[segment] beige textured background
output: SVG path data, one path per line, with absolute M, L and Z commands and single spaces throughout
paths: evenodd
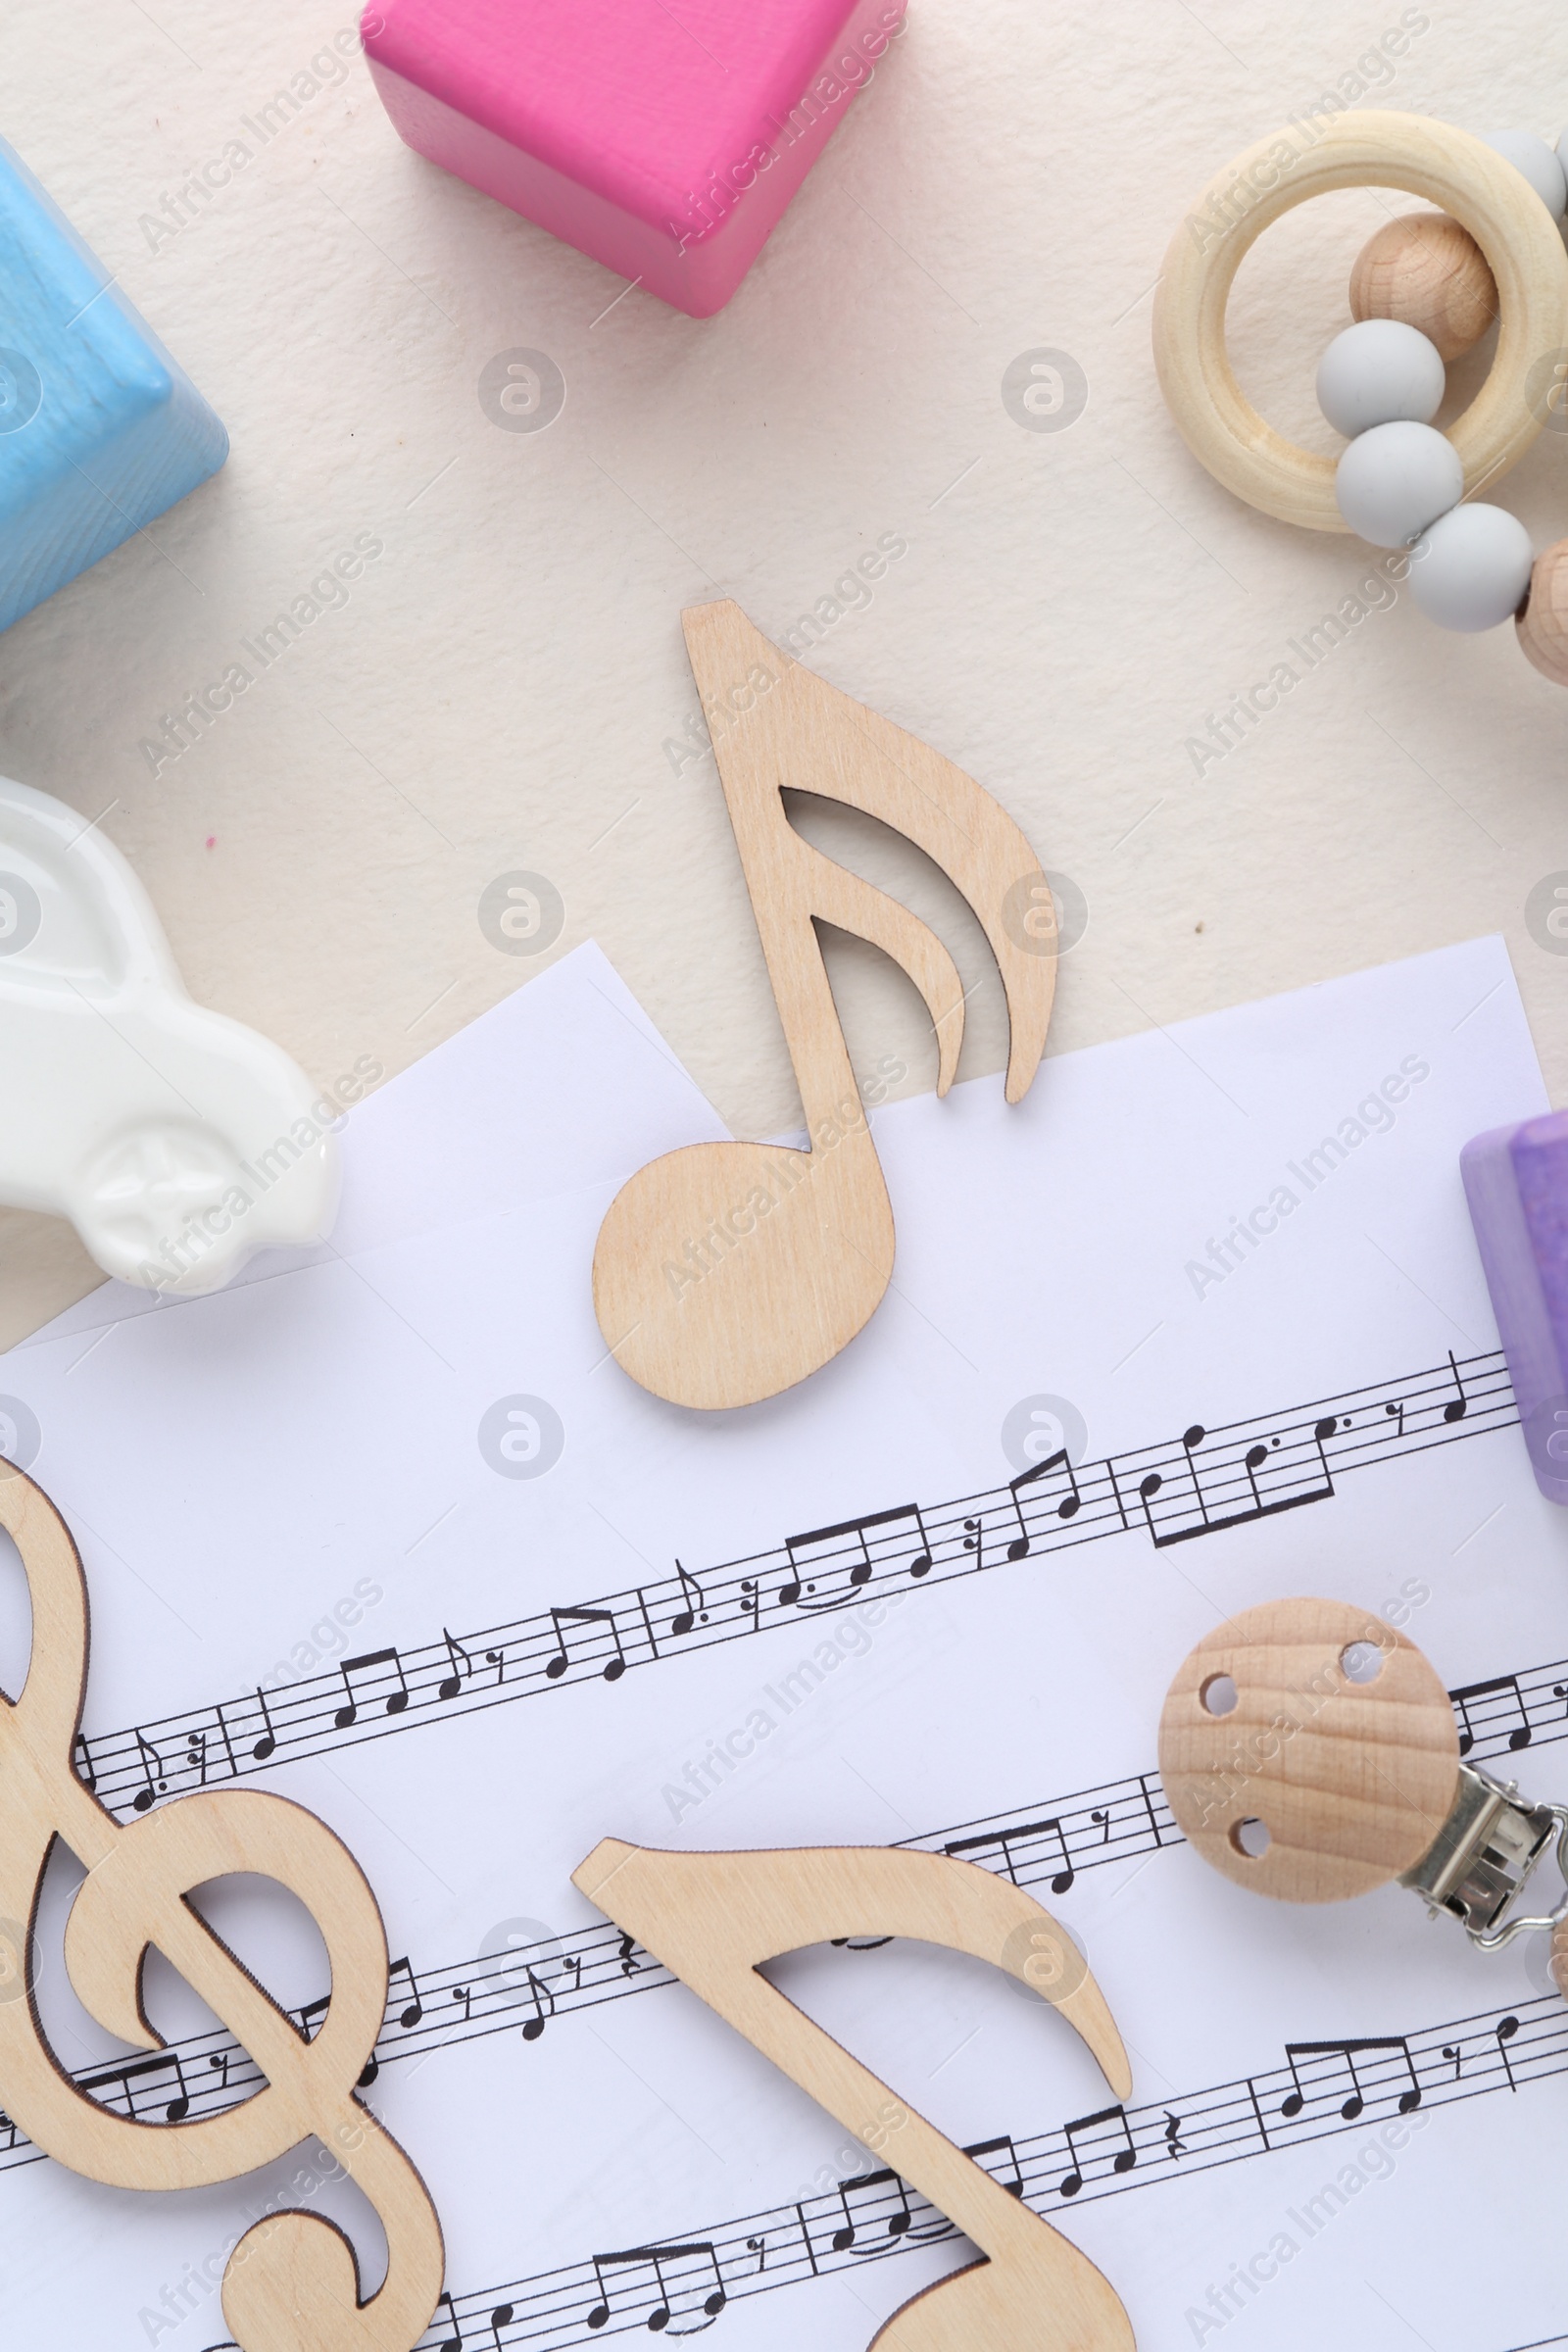
M 664 748 L 698 708 L 678 636 L 681 605 L 733 593 L 765 630 L 786 629 L 885 531 L 909 551 L 811 659 L 824 672 L 969 767 L 1087 899 L 1089 929 L 1063 965 L 1055 1052 L 1497 928 L 1507 936 L 1555 1101 L 1568 1096 L 1567 968 L 1526 927 L 1529 891 L 1568 861 L 1568 698 L 1526 666 L 1508 631 L 1452 640 L 1400 602 L 1368 617 L 1241 748 L 1197 775 L 1184 742 L 1365 573 L 1365 550 L 1293 532 L 1235 505 L 1190 460 L 1159 401 L 1149 357 L 1150 291 L 1184 203 L 1227 157 L 1321 93 L 1556 136 L 1568 115 L 1568 30 L 1556 0 L 1404 11 L 1392 0 L 1202 0 L 1047 10 L 1036 0 L 912 0 L 909 23 L 726 314 L 695 323 L 641 294 L 410 154 L 393 135 L 357 56 L 188 226 L 152 246 L 141 220 L 354 20 L 353 0 L 8 0 L 0 32 L 1 125 L 223 415 L 235 446 L 223 475 L 0 639 L 0 767 L 103 819 L 148 884 L 194 995 L 273 1033 L 320 1079 L 368 1053 L 398 1070 L 541 966 L 496 951 L 475 916 L 486 882 L 518 867 L 549 876 L 566 906 L 556 953 L 595 935 L 736 1130 L 774 1131 L 795 1118 L 793 1090 L 710 760 L 672 766 Z M 1359 242 L 1398 200 L 1359 193 L 1308 208 L 1266 236 L 1246 269 L 1232 317 L 1243 380 L 1285 429 L 1329 448 L 1310 389 Z M 366 530 L 386 554 L 194 747 L 153 778 L 137 742 Z M 965 1076 L 1004 1059 L 1002 1004 L 976 931 L 934 872 L 874 826 L 816 811 L 808 829 L 938 923 L 976 989 Z M 835 941 L 831 962 L 858 1067 L 904 1062 L 903 1092 L 932 1084 L 935 1061 L 913 995 L 869 950 Z M 20 1337 L 97 1279 L 63 1226 L 0 1212 L 0 1343 Z M 499 430 L 476 395 L 485 362 L 519 345 L 549 352 L 567 381 L 564 412 L 541 434 Z M 1067 350 L 1088 374 L 1088 409 L 1065 432 L 1023 430 L 1000 397 L 1007 363 L 1036 345 Z M 1544 544 L 1568 530 L 1568 436 L 1547 436 L 1497 491 Z M 1358 63 L 1390 27 L 1426 16 L 1401 61 L 1358 97 Z

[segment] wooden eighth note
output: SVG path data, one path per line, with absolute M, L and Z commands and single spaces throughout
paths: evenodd
M 15 1701 L 0 1691 L 0 1921 L 33 1922 L 44 1872 L 58 1839 L 87 1870 L 66 1921 L 64 1961 L 74 1993 L 102 2028 L 143 2052 L 165 2049 L 142 2005 L 147 1951 L 155 1944 L 255 2060 L 265 2085 L 234 2108 L 191 2122 L 183 2082 L 159 2124 L 121 2115 L 83 2094 L 49 2048 L 33 1999 L 32 1927 L 14 1949 L 0 1933 L 0 1981 L 26 1986 L 29 1998 L 0 1998 L 0 2106 L 40 2150 L 85 2178 L 122 2189 L 191 2189 L 239 2178 L 316 2134 L 368 2198 L 385 2230 L 389 2262 L 380 2288 L 362 2302 L 355 2254 L 342 2232 L 318 2215 L 287 2208 L 250 2227 L 229 2255 L 220 2289 L 223 2317 L 242 2352 L 412 2352 L 436 2309 L 444 2269 L 441 2231 L 426 2189 L 407 2156 L 355 2095 L 384 2020 L 389 1975 L 386 1936 L 372 1891 L 347 1849 L 315 1815 L 279 1796 L 239 1789 L 202 1790 L 119 1824 L 73 1768 L 87 1671 L 88 1600 L 80 1560 L 66 1525 L 40 1488 L 0 1458 L 0 1521 L 22 1557 L 31 1605 L 32 1644 L 24 1688 Z M 191 1891 L 231 1873 L 256 1873 L 288 1887 L 311 1911 L 327 1946 L 332 1985 L 313 2039 L 269 1996 L 189 1902 Z
M 983 927 L 1002 975 L 1011 1029 L 1005 1099 L 1016 1104 L 1031 1084 L 1044 1049 L 1055 979 L 1056 928 L 1050 888 L 1025 835 L 974 780 L 924 743 L 811 674 L 773 646 L 728 599 L 684 612 L 686 643 L 705 708 L 728 715 L 713 751 L 811 1141 L 805 1152 L 741 1142 L 689 1146 L 647 1164 L 619 1191 L 603 1221 L 593 1260 L 594 1303 L 602 1332 L 614 1359 L 646 1389 L 672 1402 L 711 1410 L 759 1402 L 825 1365 L 871 1318 L 891 1279 L 895 1243 L 892 1209 L 833 1000 L 814 925 L 825 922 L 881 948 L 919 989 L 937 1032 L 940 1095 L 955 1078 L 963 1027 L 963 986 L 949 951 L 907 910 L 811 847 L 788 820 L 780 794 L 785 787 L 840 802 L 881 820 L 922 849 L 962 893 Z
M 897 2311 L 872 2341 L 889 2352 L 1134 2352 L 1132 2326 L 1113 2288 L 1088 2257 L 903 2101 L 759 1973 L 765 1962 L 799 1948 L 864 1936 L 905 1937 L 974 1955 L 1002 1968 L 1060 2009 L 1101 2066 L 1119 2100 L 1132 2088 L 1125 2048 L 1105 2001 L 1077 1949 L 1032 1897 L 977 1866 L 939 1855 L 873 1847 L 702 1854 L 654 1851 L 607 1838 L 572 1874 L 579 1889 L 684 1983 L 968 2236 L 987 2258 L 922 2291 Z

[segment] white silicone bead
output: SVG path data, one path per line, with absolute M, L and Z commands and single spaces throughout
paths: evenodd
M 1440 407 L 1446 387 L 1446 368 L 1436 345 L 1418 329 L 1393 318 L 1370 318 L 1341 332 L 1325 350 L 1317 371 L 1316 389 L 1319 406 L 1332 427 L 1349 439 L 1379 424 L 1399 420 L 1428 422 Z
M 1444 514 L 1412 548 L 1409 583 L 1414 601 L 1430 619 L 1456 631 L 1475 632 L 1495 626 L 1516 614 L 1530 586 L 1534 558 L 1529 532 L 1515 515 L 1493 505 L 1466 503 Z
M 1459 500 L 1463 491 L 1463 465 L 1451 442 L 1428 424 L 1400 420 L 1374 426 L 1349 442 L 1338 464 L 1335 491 L 1341 514 L 1349 528 L 1374 546 L 1406 547 Z
M 1485 135 L 1485 142 L 1515 166 L 1536 190 L 1554 219 L 1561 219 L 1568 208 L 1568 168 L 1561 159 L 1561 143 L 1555 153 L 1545 140 L 1531 131 L 1513 130 Z

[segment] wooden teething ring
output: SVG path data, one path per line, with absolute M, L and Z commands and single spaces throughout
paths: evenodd
M 1426 199 L 1453 217 L 1474 236 L 1496 281 L 1501 316 L 1494 364 L 1474 402 L 1446 431 L 1463 461 L 1466 497 L 1513 465 L 1536 439 L 1544 421 L 1531 408 L 1526 382 L 1534 362 L 1568 345 L 1568 259 L 1558 229 L 1537 195 L 1510 164 L 1472 133 L 1423 118 L 1392 112 L 1367 112 L 1320 129 L 1311 149 L 1301 148 L 1307 133 L 1296 126 L 1256 142 L 1211 182 L 1172 239 L 1153 306 L 1153 348 L 1160 386 L 1187 444 L 1215 478 L 1243 500 L 1283 521 L 1324 531 L 1347 531 L 1336 502 L 1334 461 L 1308 452 L 1274 430 L 1244 397 L 1232 369 L 1223 333 L 1229 294 L 1240 264 L 1260 233 L 1294 206 L 1338 187 L 1385 184 Z

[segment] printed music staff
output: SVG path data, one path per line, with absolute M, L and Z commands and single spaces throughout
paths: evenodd
M 1131 2084 L 1121 2038 L 1091 1974 L 1043 1910 L 1012 1885 L 949 1856 L 875 1848 L 704 1854 L 658 1853 L 606 1838 L 573 1873 L 573 1884 L 860 2140 L 871 2138 L 858 2117 L 893 2118 L 877 2142 L 894 2163 L 885 2174 L 840 2183 L 841 2212 L 826 2249 L 858 2257 L 863 2226 L 855 2198 L 877 2197 L 883 2246 L 919 2235 L 907 2198 L 911 2188 L 925 2198 L 942 2224 L 963 2233 L 990 2259 L 942 2281 L 919 2299 L 921 2352 L 971 2352 L 976 2343 L 1074 2344 L 1100 2352 L 1134 2352 L 1128 2317 L 1108 2281 L 1082 2253 L 982 2167 L 893 2093 L 760 1974 L 780 1953 L 855 1936 L 907 1936 L 990 1961 L 1062 2011 L 1121 2095 Z M 1034 1974 L 1047 1950 L 1056 1961 L 1049 1984 Z
M 719 601 L 682 614 L 688 651 L 705 707 L 718 694 L 737 717 L 714 741 L 714 756 L 805 1114 L 807 1150 L 740 1143 L 693 1145 L 648 1164 L 614 1198 L 601 1227 L 593 1263 L 594 1305 L 607 1346 L 626 1372 L 666 1400 L 709 1411 L 760 1401 L 806 1378 L 835 1356 L 875 1313 L 893 1272 L 894 1229 L 890 1200 L 839 1022 L 815 927 L 821 921 L 869 941 L 898 962 L 923 996 L 938 1040 L 940 1095 L 955 1078 L 964 1019 L 964 988 L 948 950 L 906 909 L 812 848 L 789 821 L 781 793 L 792 786 L 862 809 L 916 843 L 961 891 L 982 925 L 1000 970 L 1012 1030 L 1005 1099 L 1015 1104 L 1029 1088 L 1043 1053 L 1055 978 L 1055 915 L 1037 854 L 995 800 L 928 746 L 809 673 L 763 638 L 733 602 Z
M 890 2232 L 884 2225 L 906 2209 L 890 2173 L 882 2172 L 870 2197 L 853 2195 L 868 2177 L 852 2181 L 850 2220 L 857 2241 L 835 2244 L 846 2230 L 845 2201 L 838 2188 L 663 2241 L 513 2279 L 495 2290 L 444 2296 L 431 2338 L 437 2352 L 578 2352 L 586 2338 L 624 2330 L 641 2335 L 660 2311 L 670 2313 L 662 2332 L 700 2332 L 714 2317 L 703 2305 L 722 2287 L 728 2311 L 755 2294 L 783 2294 L 874 2258 L 899 2260 L 905 2251 L 952 2238 L 955 2225 L 927 2197 L 906 2182 L 909 2226 Z M 1371 2124 L 1399 2126 L 1409 2080 L 1397 2051 L 1362 2065 L 1363 2110 L 1351 2120 L 1343 2114 L 1348 2079 L 1331 2065 L 1298 2117 L 1281 2120 L 1278 2107 L 1295 2080 L 1287 2067 L 1188 2091 L 1165 2103 L 1076 2119 L 1071 2142 L 1064 2127 L 971 2143 L 962 2150 L 1013 2203 L 1061 2210 L 1063 2179 L 1080 2178 L 1071 2205 L 1144 2193 L 1201 2170 L 1259 2160 L 1278 2148 L 1346 2138 L 1349 2155 Z M 1408 2046 L 1427 2082 L 1426 2105 L 1458 2104 L 1568 2076 L 1568 2006 L 1554 1993 L 1510 2014 L 1472 2017 L 1411 2033 Z M 803 2297 L 791 2321 L 762 2330 L 781 2339 L 810 2333 L 812 2305 Z M 956 2352 L 1004 2341 L 994 2332 L 964 2337 Z M 1117 2169 L 1130 2144 L 1139 2160 Z
M 695 1575 L 681 1563 L 669 1577 L 496 1627 L 439 1630 L 430 1641 L 344 1662 L 277 1690 L 257 1690 L 171 1718 L 76 1739 L 75 1770 L 113 1813 L 149 1812 L 165 1797 L 255 1772 L 283 1757 L 303 1757 L 460 1716 L 504 1694 L 518 1703 L 577 1680 L 610 1679 L 658 1663 L 675 1642 L 688 1649 L 768 1633 L 808 1614 L 992 1570 L 1027 1538 L 1030 1559 L 1135 1529 L 1160 1548 L 1197 1537 L 1221 1542 L 1228 1528 L 1307 1502 L 1328 1501 L 1345 1471 L 1511 1424 L 1516 1417 L 1500 1351 L 1463 1361 L 1467 1415 L 1449 1423 L 1444 1409 L 1456 1401 L 1448 1362 L 1292 1415 L 1206 1431 L 1201 1450 L 1172 1444 L 1075 1467 L 1066 1463 L 945 1504 L 906 1503 L 842 1520 L 836 1545 L 813 1544 L 809 1536 Z M 1541 1736 L 1547 1693 L 1522 1684 L 1528 1721 Z M 1558 1666 L 1554 1714 L 1567 1712 L 1568 1684 Z M 1485 1697 L 1474 1715 L 1477 1737 L 1493 1715 Z M 1404 1423 L 1383 1409 L 1392 1395 L 1404 1400 Z M 1200 1481 L 1207 1516 L 1194 1499 L 1189 1465 Z M 1078 1493 L 1081 1508 L 1064 1518 L 1060 1506 Z

